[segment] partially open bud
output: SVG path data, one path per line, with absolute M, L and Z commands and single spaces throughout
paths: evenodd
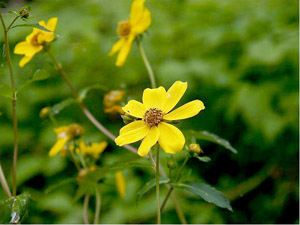
M 29 11 L 27 7 L 24 7 L 20 9 L 19 13 L 21 18 L 27 19 L 29 16 Z
M 77 178 L 76 178 L 78 183 L 80 183 L 85 177 L 88 173 L 88 170 L 86 169 L 81 169 L 78 174 Z
M 191 153 L 195 153 L 199 155 L 199 154 L 203 153 L 203 151 L 200 146 L 199 144 L 195 143 L 191 143 L 189 146 L 188 151 Z
M 170 169 L 175 169 L 177 167 L 177 163 L 173 158 L 169 158 L 171 159 L 168 159 L 167 163 L 167 167 Z
M 84 129 L 81 125 L 74 123 L 75 124 L 71 124 L 69 127 L 69 132 L 68 132 L 70 136 L 72 136 L 74 138 L 78 138 L 84 133 Z
M 49 116 L 51 109 L 51 107 L 45 107 L 43 108 L 42 108 L 39 114 L 40 118 L 43 119 L 47 118 Z

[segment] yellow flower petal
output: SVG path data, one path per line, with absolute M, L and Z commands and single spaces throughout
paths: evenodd
M 134 25 L 133 26 L 132 28 L 135 33 L 140 34 L 146 31 L 151 24 L 151 12 L 146 8 L 145 8 L 139 21 Z
M 120 131 L 120 135 L 115 139 L 116 144 L 120 146 L 136 142 L 142 139 L 146 136 L 149 131 L 150 128 L 142 122 L 142 123 L 137 124 L 138 120 L 134 122 L 131 123 L 137 123 L 133 125 L 137 125 L 137 126 L 134 126 L 130 124 L 126 125 L 123 129 L 122 127 L 123 131 Z M 134 129 L 130 129 L 127 127 L 131 126 Z M 125 131 L 127 131 L 127 132 L 123 132 Z
M 56 26 L 58 21 L 58 18 L 57 17 L 53 17 L 49 19 L 47 23 L 46 28 L 51 31 L 55 31 Z
M 55 37 L 55 36 L 54 32 L 58 21 L 58 18 L 56 17 L 54 17 L 49 19 L 46 26 L 44 27 L 51 31 L 53 32 L 49 32 L 43 31 L 41 36 L 39 36 L 39 38 L 41 37 L 42 41 L 49 42 L 53 41 Z
M 126 188 L 126 181 L 124 176 L 122 172 L 121 171 L 117 171 L 116 174 L 116 181 L 117 189 L 120 195 L 123 199 L 125 198 Z
M 198 100 L 194 100 L 178 108 L 164 116 L 164 119 L 167 120 L 180 120 L 189 118 L 194 116 L 198 114 L 201 110 L 205 109 L 205 107 L 202 101 Z
M 167 97 L 167 95 L 165 89 L 162 87 L 158 87 L 160 88 L 150 89 L 148 88 L 144 90 L 143 95 L 143 103 L 146 109 L 153 108 L 163 109 L 163 107 L 165 104 Z
M 153 146 L 157 143 L 160 133 L 159 129 L 158 128 L 154 126 L 155 127 L 152 127 L 147 135 L 143 140 L 141 144 L 138 149 L 138 154 L 143 157 L 147 155 L 152 147 Z
M 135 36 L 135 34 L 134 33 L 130 33 L 129 37 L 127 38 L 125 38 L 125 40 L 121 48 L 117 57 L 116 66 L 122 66 L 125 62 L 131 49 L 133 40 L 134 40 Z
M 29 57 L 25 56 L 20 60 L 19 65 L 22 69 L 33 57 Z
M 167 98 L 166 103 L 164 107 L 164 112 L 167 113 L 174 108 L 179 101 L 181 99 L 185 92 L 187 88 L 187 82 L 176 81 L 169 89 L 167 92 Z
M 131 100 L 122 108 L 124 112 L 132 116 L 139 118 L 143 118 L 144 114 L 145 114 L 146 110 L 143 104 L 135 100 Z
M 120 50 L 126 41 L 126 38 L 122 38 L 116 42 L 113 46 L 110 52 L 109 51 L 109 56 L 112 56 L 113 55 Z
M 66 145 L 68 141 L 68 137 L 64 137 L 66 138 L 62 138 L 58 139 L 54 146 L 53 146 L 49 152 L 49 156 L 52 157 L 56 156 L 58 152 L 62 151 L 65 146 Z
M 163 150 L 167 153 L 174 154 L 182 150 L 185 143 L 185 139 L 182 133 L 179 129 L 172 125 L 163 122 L 159 124 L 158 127 L 160 131 L 160 136 L 158 141 Z
M 106 141 L 102 141 L 104 142 L 96 143 L 92 143 L 90 147 L 92 152 L 91 151 L 91 155 L 95 158 L 98 158 L 101 153 L 105 150 L 108 144 Z
M 131 24 L 135 25 L 135 24 L 139 22 L 143 15 L 144 10 L 144 6 L 145 0 L 134 0 L 131 6 L 130 16 L 130 20 Z
M 15 46 L 14 51 L 14 53 L 17 54 L 23 55 L 27 53 L 25 52 L 27 52 L 30 47 L 31 49 L 31 44 L 25 41 L 19 43 Z
M 120 129 L 120 133 L 121 135 L 136 129 L 138 129 L 144 126 L 145 125 L 144 121 L 140 120 L 135 121 L 128 124 Z

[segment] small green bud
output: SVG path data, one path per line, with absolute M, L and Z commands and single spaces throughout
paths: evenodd
M 29 11 L 27 7 L 24 7 L 20 9 L 19 13 L 21 18 L 27 19 L 29 16 Z
M 198 155 L 202 153 L 203 153 L 203 151 L 200 146 L 199 144 L 195 143 L 191 143 L 189 146 L 188 151 L 191 153 L 196 153 Z
M 51 107 L 45 107 L 43 108 L 42 108 L 39 114 L 40 118 L 43 119 L 47 118 L 49 116 L 51 109 Z

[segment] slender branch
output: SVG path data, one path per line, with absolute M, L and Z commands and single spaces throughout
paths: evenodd
M 152 88 L 156 88 L 156 83 L 154 74 L 152 68 L 146 55 L 142 44 L 140 38 L 138 38 L 137 41 L 137 43 L 139 51 L 140 54 L 147 69 L 151 83 Z
M 83 210 L 84 222 L 85 224 L 89 224 L 88 214 L 88 210 L 89 198 L 90 196 L 88 192 L 85 196 L 84 201 Z
M 13 187 L 13 195 L 15 196 L 17 193 L 17 181 L 16 183 L 17 177 L 17 166 L 18 146 L 18 130 L 17 113 L 16 100 L 17 102 L 16 90 L 16 86 L 15 84 L 13 71 L 11 58 L 9 45 L 8 36 L 8 31 L 10 26 L 16 21 L 18 17 L 15 18 L 12 22 L 8 28 L 6 28 L 1 12 L 0 14 L 1 21 L 4 31 L 5 49 L 6 51 L 7 61 L 9 69 L 11 83 L 11 87 L 13 92 L 12 101 L 12 116 L 13 120 L 14 138 L 13 162 L 13 164 L 12 183 Z
M 187 162 L 189 158 L 190 157 L 186 157 L 184 161 L 179 169 L 175 179 L 175 183 L 178 182 L 179 179 L 181 174 L 182 174 L 183 169 Z M 161 208 L 161 212 L 163 212 L 163 210 L 166 204 L 174 189 L 174 187 L 171 187 L 168 192 L 162 204 Z
M 98 224 L 99 217 L 100 213 L 101 205 L 101 195 L 99 190 L 97 186 L 96 187 L 96 202 L 95 213 L 94 224 Z
M 0 182 L 4 190 L 8 197 L 9 198 L 11 197 L 11 193 L 8 185 L 4 174 L 0 163 Z
M 72 159 L 74 163 L 74 164 L 76 167 L 79 172 L 81 168 L 77 161 L 73 152 L 74 151 L 69 151 Z
M 159 180 L 160 175 L 159 170 L 159 153 L 160 149 L 158 144 L 157 146 L 156 159 L 156 193 L 157 209 L 157 224 L 160 224 L 161 222 L 161 216 L 160 203 L 160 199 Z
M 20 16 L 15 17 L 14 19 L 7 28 L 6 31 L 7 29 L 7 33 L 9 31 L 12 26 Z

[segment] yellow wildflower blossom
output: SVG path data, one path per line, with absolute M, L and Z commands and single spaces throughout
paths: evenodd
M 47 29 L 52 32 L 50 32 L 44 31 L 40 29 L 36 28 L 33 28 L 33 32 L 27 36 L 25 41 L 18 43 L 15 47 L 14 52 L 15 54 L 24 55 L 24 57 L 20 60 L 19 65 L 20 67 L 24 67 L 34 56 L 36 54 L 42 50 L 44 46 L 42 45 L 46 42 L 49 42 L 48 43 L 53 41 L 55 37 L 54 31 L 56 27 L 58 19 L 57 17 L 53 17 L 48 20 L 47 25 L 43 20 L 39 22 L 39 24 Z
M 123 199 L 125 198 L 126 188 L 126 183 L 125 178 L 122 172 L 121 171 L 117 171 L 116 174 L 116 181 L 117 189 L 120 195 Z
M 53 146 L 49 152 L 49 156 L 52 157 L 56 156 L 59 152 L 64 152 L 67 148 L 68 150 L 67 145 L 69 141 L 75 138 L 77 138 L 83 134 L 84 130 L 80 125 L 76 124 L 72 124 L 68 126 L 63 126 L 55 129 L 55 132 L 57 136 L 57 141 L 54 146 Z
M 90 155 L 95 158 L 99 158 L 100 154 L 104 151 L 108 144 L 106 141 L 105 141 L 98 143 L 93 143 L 90 145 L 86 145 L 84 141 L 80 141 L 79 146 L 79 152 L 83 155 Z
M 104 102 L 104 112 L 106 113 L 113 114 L 117 113 L 124 114 L 123 110 L 122 109 L 121 105 L 118 104 L 118 102 L 119 102 L 123 99 L 124 95 L 124 91 L 117 90 L 113 90 L 105 94 L 104 97 L 103 104 Z
M 174 154 L 182 150 L 185 143 L 185 139 L 184 136 L 180 130 L 167 122 L 190 118 L 196 115 L 205 108 L 203 102 L 199 100 L 192 101 L 174 110 L 172 110 L 179 101 L 187 89 L 187 82 L 176 81 L 167 92 L 163 87 L 152 89 L 146 88 L 143 93 L 143 103 L 131 99 L 123 108 L 124 112 L 139 119 L 123 127 L 120 131 L 120 135 L 115 140 L 117 145 L 121 146 L 142 140 L 141 144 L 138 149 L 138 154 L 141 156 L 146 156 L 149 152 L 152 146 L 158 142 L 163 150 L 167 153 Z
M 145 0 L 134 0 L 131 7 L 130 18 L 127 20 L 119 22 L 118 26 L 117 33 L 120 37 L 120 40 L 115 43 L 112 48 L 109 54 L 110 56 L 118 52 L 119 52 L 117 57 L 116 66 L 122 66 L 125 62 L 130 51 L 134 40 L 139 34 L 141 34 L 147 30 L 151 23 L 151 14 L 148 9 L 144 7 Z

